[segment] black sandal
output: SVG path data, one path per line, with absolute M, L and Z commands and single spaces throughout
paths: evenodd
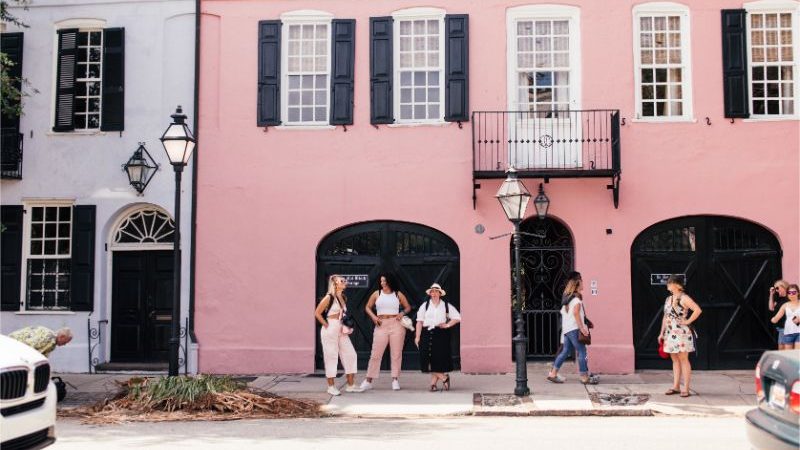
M 449 373 L 443 381 L 442 379 L 443 390 L 448 391 L 449 391 L 450 387 L 450 378 Z
M 430 387 L 429 391 L 431 392 L 435 392 L 439 391 L 437 384 L 432 384 Z

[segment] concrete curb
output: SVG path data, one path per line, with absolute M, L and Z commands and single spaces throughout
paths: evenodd
M 595 409 L 591 410 L 534 410 L 522 412 L 500 411 L 476 411 L 471 415 L 478 416 L 503 416 L 514 417 L 529 416 L 542 417 L 546 416 L 551 417 L 571 417 L 588 416 L 611 417 L 649 417 L 655 415 L 653 411 L 649 409 L 610 409 L 606 410 Z

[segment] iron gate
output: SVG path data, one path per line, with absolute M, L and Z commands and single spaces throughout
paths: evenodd
M 521 223 L 520 231 L 524 233 L 521 237 L 520 256 L 522 284 L 523 312 L 528 340 L 527 353 L 528 359 L 551 358 L 558 348 L 560 341 L 560 307 L 562 294 L 568 274 L 574 269 L 574 246 L 571 234 L 564 224 L 552 218 L 539 219 L 531 218 Z M 513 240 L 510 247 L 512 275 L 513 278 Z

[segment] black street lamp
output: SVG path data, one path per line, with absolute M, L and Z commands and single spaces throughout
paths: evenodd
M 544 192 L 543 185 L 544 184 L 540 183 L 537 197 L 534 200 L 534 205 L 536 210 L 537 216 L 540 220 L 546 218 L 550 202 L 549 198 L 548 198 Z
M 130 185 L 141 195 L 153 177 L 159 166 L 155 162 L 152 157 L 146 149 L 143 142 L 140 142 L 138 147 L 127 163 L 122 166 L 128 177 Z
M 169 376 L 177 376 L 179 364 L 179 340 L 180 306 L 181 276 L 180 231 L 180 192 L 182 173 L 190 158 L 195 146 L 195 139 L 185 122 L 187 116 L 183 114 L 181 106 L 177 106 L 176 113 L 170 116 L 173 120 L 160 139 L 175 173 L 175 201 L 174 222 L 175 226 L 174 239 L 173 304 L 171 320 L 171 333 L 169 341 Z
M 500 187 L 496 195 L 507 217 L 514 225 L 514 234 L 513 238 L 515 259 L 514 277 L 515 281 L 514 286 L 516 304 L 515 316 L 516 334 L 513 339 L 516 365 L 516 386 L 514 392 L 516 396 L 527 396 L 530 392 L 527 382 L 527 339 L 525 332 L 522 311 L 523 306 L 520 259 L 520 237 L 519 226 L 524 217 L 531 195 L 523 183 L 519 180 L 515 169 L 511 166 L 507 172 L 507 177 Z

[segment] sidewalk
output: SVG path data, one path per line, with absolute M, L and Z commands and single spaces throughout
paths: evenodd
M 665 396 L 664 392 L 671 386 L 672 371 L 642 371 L 628 375 L 600 375 L 600 385 L 586 386 L 580 384 L 571 364 L 567 364 L 561 372 L 568 380 L 563 384 L 554 384 L 544 380 L 549 366 L 542 364 L 529 364 L 528 377 L 531 396 L 519 398 L 512 394 L 515 383 L 515 374 L 478 375 L 461 373 L 452 374 L 452 389 L 448 392 L 428 392 L 429 376 L 418 372 L 402 372 L 400 379 L 402 391 L 391 391 L 389 372 L 383 372 L 370 391 L 362 393 L 346 393 L 342 388 L 342 396 L 332 397 L 325 392 L 325 378 L 313 375 L 267 375 L 255 377 L 242 377 L 251 387 L 263 389 L 282 396 L 310 399 L 320 402 L 327 413 L 338 416 L 369 417 L 400 417 L 466 415 L 539 415 L 562 416 L 594 415 L 625 416 L 637 415 L 708 416 L 742 415 L 756 405 L 752 371 L 723 371 L 693 372 L 692 397 Z M 126 380 L 133 375 L 85 374 L 61 374 L 68 385 L 68 395 L 61 407 L 70 407 L 98 400 L 116 391 L 115 380 Z M 337 386 L 344 388 L 344 376 L 337 377 Z M 363 379 L 363 374 L 358 374 L 357 384 Z

